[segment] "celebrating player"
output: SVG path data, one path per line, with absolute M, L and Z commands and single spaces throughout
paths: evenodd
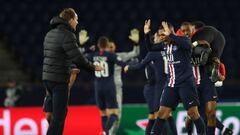
M 116 87 L 117 98 L 119 114 L 118 117 L 118 121 L 114 123 L 114 124 L 110 131 L 109 132 L 110 135 L 115 135 L 117 131 L 120 124 L 122 108 L 122 85 L 123 87 L 121 72 L 122 74 L 122 67 L 116 64 L 114 66 L 114 80 Z M 138 45 L 140 37 L 139 36 L 139 30 L 135 29 L 132 29 L 130 32 L 129 39 L 133 42 L 134 46 L 133 45 L 133 50 L 129 52 L 116 52 L 116 54 L 121 60 L 125 62 L 130 60 L 138 56 L 140 51 L 139 45 Z M 112 41 L 109 42 L 110 51 L 114 53 L 115 53 L 116 49 L 116 46 L 114 42 Z
M 101 65 L 104 69 L 105 70 L 95 72 L 95 80 L 94 84 L 95 88 L 95 95 L 96 101 L 101 113 L 102 123 L 102 127 L 106 134 L 108 135 L 110 130 L 115 122 L 117 122 L 119 113 L 117 100 L 116 95 L 116 89 L 114 81 L 114 65 L 117 64 L 121 66 L 126 66 L 116 54 L 110 52 L 109 45 L 109 41 L 107 37 L 100 37 L 98 40 L 98 44 L 99 51 L 92 53 L 87 56 L 89 60 L 93 61 L 94 65 Z
M 174 35 L 173 25 L 172 27 L 169 23 L 162 22 L 162 29 L 164 30 L 163 34 L 164 38 L 164 42 L 162 42 L 158 45 L 148 47 L 152 50 L 166 51 L 165 52 L 167 56 L 168 64 L 169 67 L 168 70 L 169 73 L 167 78 L 167 82 L 163 91 L 162 96 L 160 102 L 160 108 L 158 112 L 158 117 L 155 122 L 151 134 L 154 135 L 160 135 L 162 132 L 165 123 L 173 109 L 178 105 L 180 99 L 183 103 L 184 107 L 187 111 L 188 114 L 194 122 L 196 126 L 198 134 L 206 134 L 205 126 L 203 121 L 199 114 L 197 106 L 199 105 L 198 97 L 196 89 L 195 81 L 193 75 L 191 61 L 191 54 L 192 46 L 190 40 L 186 37 L 179 37 Z M 149 35 L 150 29 L 150 19 L 145 22 L 144 33 Z
M 186 22 L 181 25 L 181 29 L 185 36 L 192 37 L 193 45 L 193 52 L 192 56 L 193 70 L 196 81 L 198 91 L 200 99 L 200 108 L 201 116 L 206 120 L 208 128 L 207 129 L 207 134 L 215 134 L 215 126 L 219 128 L 224 134 L 228 135 L 232 135 L 232 130 L 228 128 L 223 128 L 224 126 L 216 117 L 216 108 L 217 94 L 215 86 L 215 81 L 217 80 L 221 81 L 225 79 L 219 72 L 220 66 L 214 66 L 219 69 L 212 70 L 212 65 L 217 65 L 219 61 L 223 47 L 225 42 L 224 38 L 221 33 L 214 28 L 209 26 L 204 26 L 204 23 L 197 21 L 198 22 L 188 23 Z M 187 128 L 188 134 L 192 134 L 192 126 L 188 118 L 186 122 L 186 126 Z M 211 61 L 216 60 L 214 63 Z M 216 47 L 220 47 L 217 50 Z M 218 56 L 215 59 L 214 56 Z M 211 77 L 212 80 L 208 79 Z M 215 45 L 211 45 L 211 43 Z
M 159 108 L 160 99 L 162 94 L 163 89 L 166 81 L 167 67 L 167 63 L 165 53 L 164 51 L 158 52 L 154 51 L 150 51 L 141 62 L 133 65 L 125 66 L 124 71 L 140 69 L 144 67 L 146 67 L 146 72 L 151 74 L 146 74 L 154 77 L 150 77 L 149 81 L 154 83 L 147 83 L 144 88 L 144 96 L 147 102 L 149 109 L 149 118 L 148 116 L 149 121 L 145 131 L 146 135 L 149 135 L 151 131 L 152 127 L 157 116 L 157 112 Z M 168 117 L 168 122 L 170 126 L 172 133 L 173 134 L 177 134 L 177 131 L 176 126 L 174 120 L 172 116 Z M 159 44 L 162 40 L 162 30 L 159 30 L 158 32 L 154 34 L 153 43 L 154 44 Z M 149 36 L 146 36 L 146 41 L 149 41 Z M 151 78 L 154 78 L 154 81 L 151 81 Z M 153 67 L 154 71 L 150 72 Z M 148 43 L 150 42 L 146 42 L 146 44 Z M 167 133 L 167 130 L 163 130 L 166 131 Z

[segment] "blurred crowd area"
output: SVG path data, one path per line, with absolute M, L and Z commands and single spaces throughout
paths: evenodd
M 231 102 L 240 101 L 240 82 L 239 78 L 240 70 L 240 48 L 238 44 L 240 41 L 240 14 L 238 14 L 240 7 L 240 2 L 237 0 L 226 1 L 228 0 L 214 0 L 210 1 L 206 0 L 189 0 L 181 1 L 157 0 L 119 1 L 115 0 L 99 1 L 76 0 L 66 1 L 50 1 L 44 0 L 40 1 L 24 0 L 10 0 L 6 1 L 0 1 L 0 35 L 1 49 L 8 53 L 5 54 L 11 56 L 7 61 L 1 51 L 1 64 L 12 65 L 9 60 L 12 60 L 18 66 L 10 67 L 0 67 L 0 77 L 1 81 L 0 86 L 0 106 L 6 106 L 12 104 L 12 106 L 28 106 L 41 105 L 45 94 L 45 90 L 41 83 L 43 46 L 42 43 L 45 35 L 49 28 L 49 22 L 52 17 L 57 15 L 63 8 L 70 7 L 74 8 L 79 16 L 79 25 L 76 34 L 82 29 L 86 29 L 91 39 L 83 46 L 86 48 L 96 43 L 98 37 L 104 35 L 109 37 L 116 42 L 118 52 L 132 50 L 132 45 L 128 38 L 129 31 L 133 28 L 139 29 L 141 34 L 141 39 L 140 46 L 143 46 L 143 29 L 144 19 L 152 18 L 152 30 L 156 30 L 162 20 L 166 20 L 172 23 L 176 31 L 182 22 L 187 21 L 195 21 L 200 20 L 209 25 L 214 26 L 222 32 L 226 39 L 226 46 L 221 60 L 225 64 L 227 72 L 227 77 L 221 90 L 220 101 L 226 101 Z M 135 71 L 123 76 L 124 80 L 124 103 L 140 103 L 144 102 L 142 91 L 145 82 L 144 71 Z M 81 71 L 77 80 L 72 90 L 71 104 L 94 104 L 94 93 L 92 79 L 87 72 Z M 17 104 L 7 102 L 5 98 L 14 93 L 18 96 L 14 97 L 18 102 Z M 21 73 L 12 70 L 21 69 Z M 15 92 L 7 92 L 15 88 Z M 144 55 L 139 56 L 140 61 Z M 140 51 L 144 52 L 144 48 Z

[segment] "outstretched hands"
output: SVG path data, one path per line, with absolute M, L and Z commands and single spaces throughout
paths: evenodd
M 165 36 L 169 36 L 171 33 L 171 31 L 169 27 L 167 22 L 163 21 L 162 20 L 162 25 L 164 30 L 163 33 Z
M 83 29 L 83 31 L 82 29 L 79 33 L 79 39 L 80 45 L 84 45 L 89 39 L 88 32 L 87 31 Z
M 133 41 L 135 43 L 139 43 L 140 38 L 139 34 L 139 30 L 135 28 L 130 31 L 129 39 Z

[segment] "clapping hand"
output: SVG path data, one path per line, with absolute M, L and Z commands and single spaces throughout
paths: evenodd
M 148 34 L 151 30 L 150 28 L 151 22 L 151 20 L 149 19 L 147 20 L 145 20 L 144 29 L 144 34 Z
M 171 33 L 171 31 L 169 27 L 167 22 L 163 21 L 162 24 L 164 30 L 163 33 L 165 36 L 169 36 Z

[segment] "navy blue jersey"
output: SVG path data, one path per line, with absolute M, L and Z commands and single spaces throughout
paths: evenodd
M 142 62 L 137 64 L 131 65 L 129 66 L 129 70 L 133 70 L 140 69 L 150 64 L 153 65 L 154 70 L 155 74 L 154 74 L 156 79 L 156 83 L 158 83 L 162 81 L 165 81 L 166 75 L 164 72 L 164 68 L 165 68 L 164 64 L 163 55 L 165 54 L 163 50 L 162 52 L 148 52 L 144 59 L 141 61 Z
M 148 48 L 153 51 L 163 51 L 167 54 L 166 55 L 168 62 L 168 76 L 167 83 L 169 87 L 175 87 L 179 86 L 183 82 L 189 78 L 191 78 L 193 75 L 191 60 L 192 45 L 190 39 L 186 37 L 174 36 L 176 35 L 170 34 L 169 37 L 171 38 L 172 42 L 171 44 L 167 44 L 163 42 L 157 45 L 147 44 L 148 45 L 152 45 Z M 150 42 L 150 39 L 148 39 L 148 42 Z
M 148 65 L 145 67 L 145 74 L 148 84 L 153 85 L 155 85 L 156 80 L 154 68 L 153 64 L 152 63 Z
M 113 79 L 114 69 L 114 64 L 116 64 L 120 66 L 125 66 L 125 63 L 121 61 L 121 57 L 120 59 L 116 54 L 109 52 L 103 52 L 99 51 L 91 54 L 88 54 L 87 58 L 91 61 L 92 61 L 94 65 L 99 65 L 103 67 L 105 69 L 101 71 L 95 71 L 95 80 L 98 81 Z

